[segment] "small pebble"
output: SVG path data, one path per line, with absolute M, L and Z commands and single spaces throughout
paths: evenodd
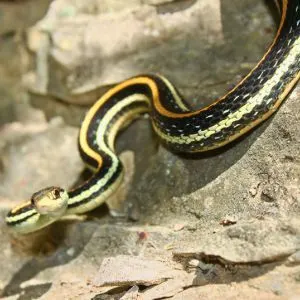
M 174 231 L 178 231 L 182 230 L 185 226 L 185 224 L 181 224 L 179 223 L 180 224 L 175 224 L 174 227 Z
M 200 261 L 196 259 L 191 259 L 188 263 L 189 267 L 191 267 L 195 268 L 199 266 Z
M 298 251 L 296 252 L 290 256 L 288 258 L 287 265 L 295 265 L 300 263 L 300 251 Z
M 66 252 L 68 256 L 73 256 L 75 252 L 75 250 L 72 246 L 72 248 L 69 248 Z

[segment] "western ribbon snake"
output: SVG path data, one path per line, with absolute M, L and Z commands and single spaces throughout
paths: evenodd
M 142 75 L 131 78 L 122 82 L 106 92 L 88 111 L 83 121 L 79 135 L 79 150 L 82 158 L 89 168 L 94 169 L 94 175 L 87 181 L 75 189 L 67 191 L 59 187 L 49 187 L 33 194 L 31 200 L 27 201 L 11 210 L 6 217 L 6 221 L 9 227 L 20 233 L 27 233 L 40 229 L 57 220 L 64 215 L 85 213 L 95 208 L 104 202 L 118 187 L 122 180 L 123 168 L 121 163 L 115 152 L 114 143 L 119 130 L 126 126 L 139 115 L 149 112 L 154 130 L 164 145 L 175 152 L 200 152 L 220 147 L 236 139 L 269 117 L 275 112 L 299 79 L 300 73 L 300 0 L 280 0 L 277 4 L 281 12 L 281 21 L 276 35 L 273 42 L 261 60 L 245 78 L 224 96 L 216 100 L 210 105 L 198 110 L 191 110 L 174 86 L 164 77 L 156 75 Z

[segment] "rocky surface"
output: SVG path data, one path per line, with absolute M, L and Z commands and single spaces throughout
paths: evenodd
M 8 209 L 41 187 L 56 184 L 68 188 L 84 179 L 87 174 L 81 174 L 83 167 L 76 148 L 77 129 L 69 125 L 78 125 L 87 105 L 95 100 L 99 93 L 118 81 L 141 72 L 155 71 L 167 75 L 194 104 L 203 104 L 222 93 L 250 69 L 264 52 L 274 33 L 271 13 L 262 1 L 208 1 L 130 0 L 125 7 L 122 1 L 102 0 L 77 1 L 57 0 L 52 3 L 42 21 L 24 31 L 33 22 L 29 13 L 27 19 L 19 13 L 35 3 L 36 19 L 42 18 L 46 1 L 29 1 L 0 2 L 0 11 L 7 11 L 19 21 L 9 25 L 9 18 L 0 19 L 2 30 L 9 28 L 1 33 L 0 71 L 4 83 L 0 90 L 2 98 L 0 120 L 0 249 L 1 253 L 0 296 L 9 299 L 200 299 L 246 299 L 255 297 L 259 299 L 298 299 L 300 295 L 300 248 L 299 215 L 300 187 L 299 126 L 300 106 L 298 101 L 300 89 L 296 88 L 274 117 L 239 141 L 223 149 L 196 157 L 178 156 L 159 145 L 153 134 L 147 117 L 141 118 L 120 135 L 117 145 L 128 174 L 116 197 L 88 215 L 64 219 L 39 232 L 21 237 L 9 232 L 4 223 L 4 216 Z M 43 110 L 39 111 L 28 106 L 27 94 L 31 104 Z M 28 94 L 23 91 L 21 81 L 27 86 Z
M 22 94 L 21 83 L 21 77 L 27 72 L 32 63 L 31 56 L 26 53 L 26 46 L 24 42 L 24 37 L 26 29 L 30 26 L 34 25 L 43 15 L 46 11 L 51 0 L 40 0 L 37 6 L 35 0 L 26 0 L 21 3 L 18 1 L 0 1 L 0 72 L 0 93 L 1 97 L 0 106 L 0 125 L 13 121 L 17 118 L 24 118 L 24 114 L 19 114 L 20 111 L 24 102 L 24 98 L 19 96 Z

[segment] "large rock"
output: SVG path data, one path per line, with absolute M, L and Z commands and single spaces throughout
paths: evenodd
M 37 22 L 45 13 L 50 2 L 50 0 L 26 0 L 22 1 L 0 1 L 0 87 L 0 126 L 4 124 L 15 120 L 24 115 L 20 104 L 23 102 L 24 97 L 21 86 L 21 78 L 28 69 L 30 62 L 30 54 L 26 53 L 23 37 L 27 28 Z
M 32 92 L 50 95 L 71 103 L 80 104 L 89 104 L 96 100 L 100 92 L 109 86 L 126 78 L 140 73 L 151 72 L 158 72 L 167 75 L 172 73 L 174 81 L 181 82 L 182 86 L 186 85 L 190 86 L 196 83 L 194 77 L 196 70 L 195 66 L 199 63 L 200 52 L 205 53 L 208 47 L 202 47 L 204 38 L 210 46 L 220 45 L 223 41 L 223 34 L 221 26 L 220 9 L 220 2 L 198 1 L 189 7 L 178 12 L 160 14 L 157 8 L 148 4 L 138 5 L 133 3 L 124 5 L 122 10 L 118 9 L 112 12 L 102 11 L 103 6 L 95 0 L 94 5 L 94 10 L 87 11 L 86 1 L 71 2 L 67 1 L 55 1 L 44 19 L 29 32 L 29 47 L 37 53 L 37 69 L 36 76 L 32 78 L 30 88 Z M 181 69 L 177 76 L 174 72 L 179 65 L 185 66 L 186 73 Z M 183 57 L 182 52 L 186 53 Z

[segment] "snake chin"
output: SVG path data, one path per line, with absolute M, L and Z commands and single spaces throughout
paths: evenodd
M 63 215 L 67 209 L 69 196 L 67 192 L 63 189 L 59 187 L 52 186 L 43 189 L 37 192 L 32 195 L 31 202 L 34 206 L 37 212 L 41 215 L 46 215 L 50 217 L 57 218 Z

